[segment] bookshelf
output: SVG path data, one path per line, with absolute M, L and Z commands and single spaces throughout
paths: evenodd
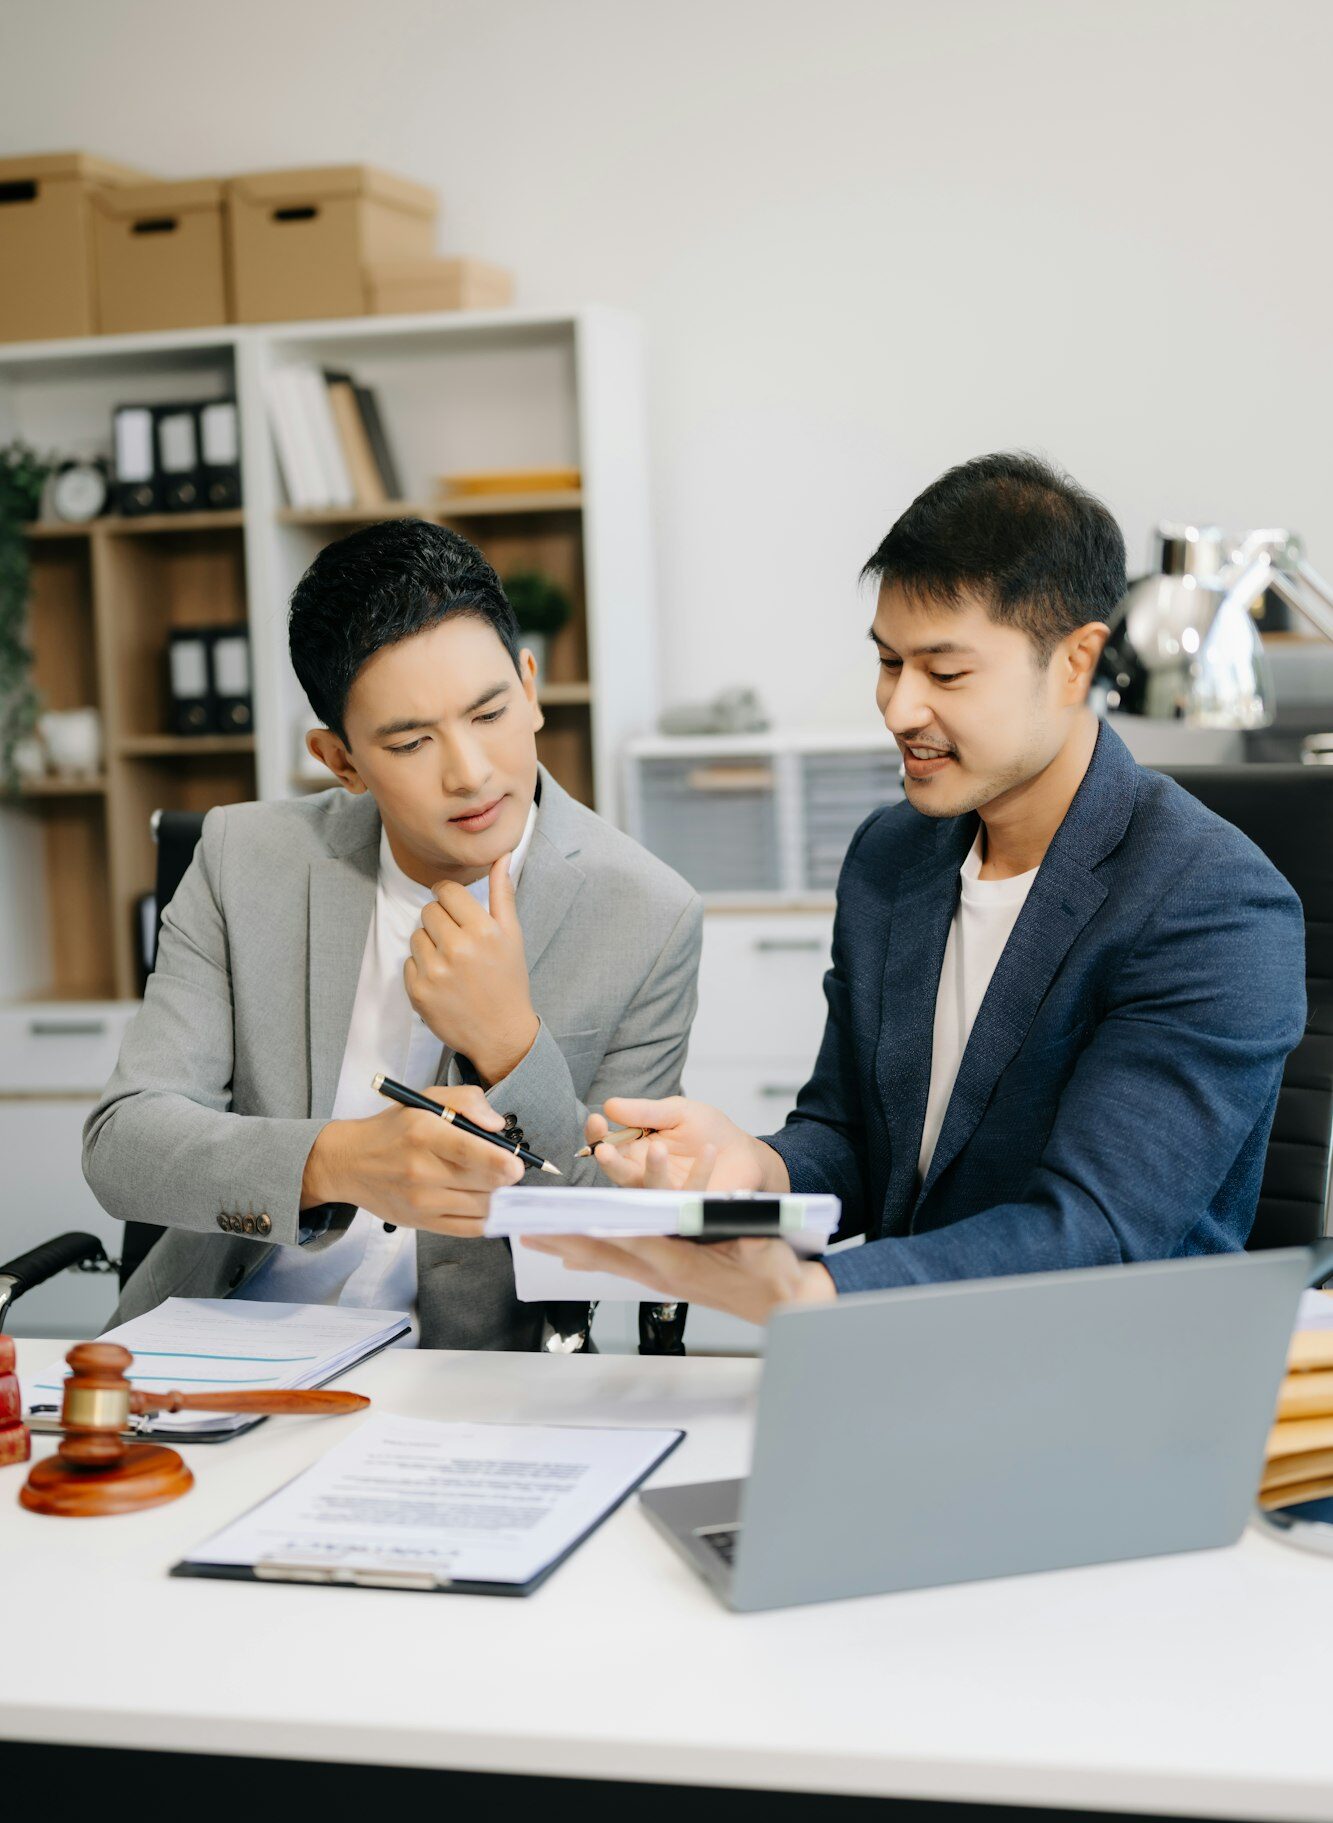
M 36 681 L 50 709 L 95 705 L 103 717 L 104 769 L 95 779 L 48 778 L 0 800 L 0 1002 L 126 999 L 137 995 L 136 904 L 154 881 L 151 812 L 293 795 L 312 786 L 294 771 L 308 707 L 286 660 L 285 605 L 293 585 L 324 543 L 365 522 L 411 514 L 451 525 L 478 544 L 501 574 L 540 568 L 569 593 L 576 611 L 552 644 L 540 690 L 547 721 L 538 745 L 546 765 L 578 797 L 618 821 L 617 758 L 626 738 L 651 726 L 656 711 L 654 622 L 640 357 L 636 324 L 618 311 L 484 311 L 0 345 L 0 441 L 16 435 L 63 456 L 105 453 L 116 404 L 235 395 L 240 419 L 244 508 L 30 527 Z M 373 509 L 295 510 L 286 504 L 264 407 L 267 377 L 275 367 L 298 361 L 347 370 L 376 391 L 408 497 Z M 244 625 L 251 639 L 254 735 L 179 737 L 169 733 L 165 646 L 174 627 Z M 579 468 L 579 489 L 443 498 L 437 479 L 460 470 Z

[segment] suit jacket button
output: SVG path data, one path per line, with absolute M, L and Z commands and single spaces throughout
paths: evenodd
M 254 1217 L 250 1215 L 246 1215 L 242 1220 L 241 1224 L 242 1230 L 245 1234 L 254 1234 L 256 1230 L 256 1222 Z
M 267 1213 L 261 1213 L 255 1220 L 255 1231 L 262 1236 L 267 1236 L 271 1233 L 272 1223 Z

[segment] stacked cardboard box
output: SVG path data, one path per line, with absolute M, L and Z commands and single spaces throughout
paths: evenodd
M 147 174 L 81 152 L 0 159 L 0 341 L 86 336 L 98 330 L 93 212 L 98 198 L 121 187 L 144 184 Z
M 513 299 L 512 275 L 493 264 L 435 254 L 439 198 L 433 189 L 368 165 L 348 165 L 263 171 L 228 178 L 162 182 L 83 153 L 0 161 L 0 341 L 200 327 L 230 321 L 246 323 L 502 306 Z

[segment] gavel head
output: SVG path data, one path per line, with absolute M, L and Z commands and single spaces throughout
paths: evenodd
M 132 1398 L 127 1371 L 133 1360 L 131 1352 L 114 1343 L 78 1343 L 65 1357 L 72 1372 L 65 1385 L 61 1422 L 66 1435 L 59 1452 L 65 1460 L 89 1466 L 103 1466 L 119 1461 L 126 1449 L 121 1434 L 128 1425 Z

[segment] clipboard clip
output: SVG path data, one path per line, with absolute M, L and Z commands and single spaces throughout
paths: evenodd
M 253 1564 L 253 1574 L 260 1580 L 378 1588 L 436 1591 L 452 1587 L 453 1579 L 425 1565 L 412 1566 L 364 1565 L 330 1563 L 316 1559 L 266 1557 Z

